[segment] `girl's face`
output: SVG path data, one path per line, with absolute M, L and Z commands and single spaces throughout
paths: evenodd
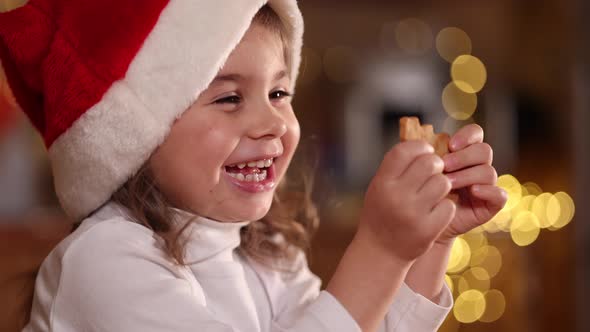
M 285 63 L 282 43 L 278 35 L 255 23 L 249 29 L 212 83 L 172 127 L 169 136 L 151 157 L 150 162 L 157 184 L 166 196 L 175 206 L 187 209 L 198 215 L 225 222 L 258 220 L 264 216 L 270 208 L 275 188 L 284 176 L 299 141 L 300 129 L 291 105 L 289 71 Z

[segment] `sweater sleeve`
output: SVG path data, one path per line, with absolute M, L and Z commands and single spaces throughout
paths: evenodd
M 310 271 L 305 254 L 298 248 L 294 260 L 286 263 L 284 262 L 272 269 L 248 258 L 249 264 L 256 272 L 260 278 L 271 303 L 272 313 L 271 332 L 361 332 L 360 327 L 340 302 L 327 291 L 320 291 L 321 281 L 317 276 Z
M 273 332 L 284 331 L 294 332 L 305 331 L 328 331 L 361 332 L 360 327 L 340 302 L 328 292 L 324 290 L 320 291 L 321 282 L 318 277 L 309 270 L 306 258 L 303 252 L 299 252 L 293 266 L 294 273 L 282 273 L 264 272 L 260 266 L 256 268 L 259 272 L 269 295 L 275 314 L 272 324 Z M 440 304 L 435 304 L 421 295 L 414 292 L 404 283 L 398 291 L 391 306 L 384 320 L 378 328 L 378 332 L 417 332 L 436 331 L 442 323 L 452 307 L 452 297 L 445 283 L 441 296 Z
M 403 282 L 396 295 L 393 303 L 378 331 L 383 332 L 403 331 L 422 332 L 437 331 L 449 313 L 453 305 L 453 299 L 450 290 L 444 282 L 442 292 L 440 297 L 439 304 L 434 303 L 423 296 L 415 292 Z

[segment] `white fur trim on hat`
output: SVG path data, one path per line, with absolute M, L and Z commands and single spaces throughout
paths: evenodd
M 55 188 L 61 204 L 67 214 L 76 220 L 80 220 L 99 207 L 147 161 L 151 154 L 166 138 L 174 121 L 195 101 L 200 93 L 209 85 L 248 29 L 255 14 L 268 1 L 260 0 L 237 1 L 233 0 L 171 0 L 161 14 L 157 23 L 129 67 L 124 79 L 114 83 L 99 102 L 86 112 L 64 133 L 53 143 L 48 152 L 53 169 Z M 269 4 L 282 19 L 287 28 L 291 46 L 291 81 L 294 88 L 299 68 L 303 29 L 303 21 L 296 0 L 268 0 Z

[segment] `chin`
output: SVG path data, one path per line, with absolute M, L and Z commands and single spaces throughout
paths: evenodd
M 268 192 L 261 196 L 260 196 L 255 199 L 251 199 L 253 198 L 246 200 L 236 200 L 233 206 L 227 208 L 227 211 L 235 211 L 232 214 L 234 221 L 253 221 L 258 220 L 262 218 L 267 215 L 271 207 L 273 199 L 273 192 Z
M 230 214 L 230 220 L 235 222 L 246 221 L 253 221 L 258 220 L 264 217 L 270 209 L 271 204 L 270 200 L 268 203 L 264 202 L 258 202 L 258 204 L 246 203 L 238 204 L 230 208 L 229 206 L 227 211 L 231 211 L 234 212 Z
M 257 208 L 246 211 L 243 211 L 240 215 L 242 216 L 240 221 L 253 221 L 261 219 L 265 216 L 266 216 L 268 212 L 270 209 L 270 204 L 267 206 L 261 206 Z

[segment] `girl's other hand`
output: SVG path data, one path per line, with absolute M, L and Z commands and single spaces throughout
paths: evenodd
M 445 229 L 455 214 L 455 204 L 446 197 L 451 189 L 451 182 L 443 173 L 445 164 L 441 158 L 434 154 L 434 149 L 428 143 L 421 141 L 407 141 L 396 145 L 386 154 L 366 193 L 357 236 L 384 250 L 390 255 L 406 263 L 411 262 L 426 252 Z
M 456 236 L 466 233 L 472 229 L 489 221 L 506 203 L 507 195 L 504 190 L 496 186 L 497 174 L 492 164 L 493 156 L 493 151 L 489 144 L 483 143 L 484 132 L 480 126 L 474 124 L 463 127 L 452 137 L 449 143 L 449 148 L 451 152 L 443 157 L 444 163 L 444 170 L 452 184 L 452 189 L 457 189 L 459 200 L 454 218 L 436 242 L 448 243 L 453 241 Z

